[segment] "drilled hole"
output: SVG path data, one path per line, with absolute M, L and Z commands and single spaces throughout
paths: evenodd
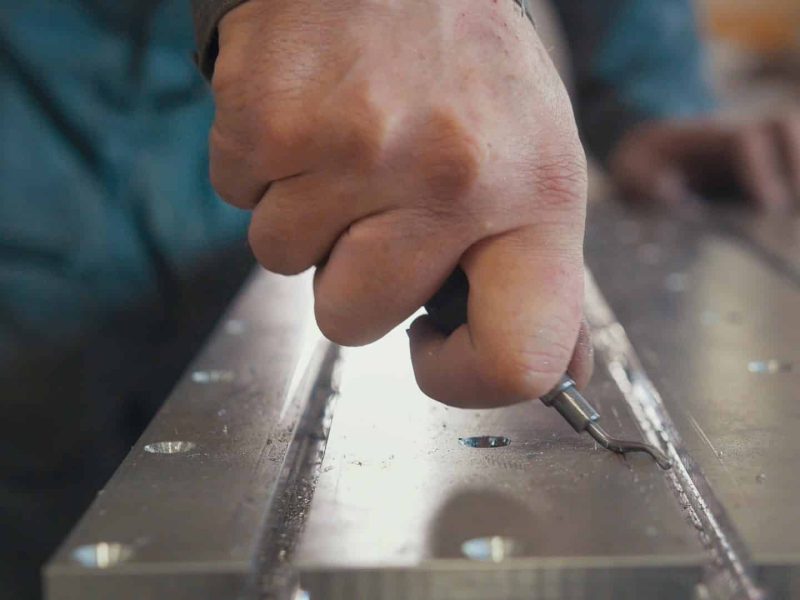
M 770 374 L 774 374 L 786 372 L 790 372 L 793 367 L 792 363 L 790 362 L 771 359 L 772 360 L 760 361 L 751 361 L 748 365 L 748 369 L 751 373 Z
M 76 548 L 71 552 L 71 556 L 74 561 L 85 567 L 99 569 L 104 569 L 112 567 L 129 559 L 133 554 L 133 548 L 125 544 L 113 542 L 98 542 L 100 543 L 83 545 Z
M 459 442 L 463 445 L 472 448 L 494 448 L 508 446 L 510 442 L 509 438 L 501 436 L 477 436 L 473 437 L 459 438 Z
M 229 382 L 234 381 L 236 376 L 233 371 L 225 370 L 201 370 L 199 371 L 194 371 L 191 377 L 193 382 L 198 383 L 208 383 Z
M 187 441 L 162 441 L 145 445 L 144 450 L 149 453 L 158 454 L 176 454 L 189 452 L 196 447 L 195 443 Z
M 523 545 L 515 539 L 499 536 L 491 536 L 489 537 L 476 538 L 468 540 L 462 544 L 461 549 L 463 554 L 470 559 L 475 560 L 494 562 L 500 562 L 508 558 L 523 555 Z

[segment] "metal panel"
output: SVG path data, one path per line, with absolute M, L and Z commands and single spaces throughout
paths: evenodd
M 800 595 L 797 572 L 800 565 L 800 469 L 796 468 L 800 447 L 800 298 L 797 246 L 798 218 L 757 216 L 710 211 L 697 215 L 668 216 L 652 213 L 629 216 L 612 203 L 593 207 L 586 256 L 608 300 L 625 327 L 647 371 L 653 379 L 692 456 L 696 459 L 748 548 L 754 563 L 762 569 L 776 596 Z
M 707 558 L 692 528 L 688 526 L 659 468 L 648 457 L 632 455 L 626 459 L 599 448 L 588 436 L 578 437 L 556 413 L 535 401 L 492 412 L 460 410 L 433 403 L 417 389 L 407 356 L 407 340 L 401 329 L 367 348 L 346 351 L 342 367 L 341 395 L 297 561 L 304 587 L 313 598 L 482 598 L 631 597 L 658 589 L 666 597 L 687 596 L 700 578 L 700 570 Z M 634 437 L 640 436 L 617 387 L 601 369 L 588 389 L 610 430 Z M 513 540 L 512 562 L 476 563 L 465 554 L 464 542 L 495 537 Z M 458 440 L 475 436 L 495 436 L 509 439 L 507 447 L 468 448 Z
M 422 396 L 414 383 L 401 329 L 367 348 L 346 351 L 340 365 L 342 391 L 328 437 L 332 355 L 311 322 L 308 281 L 258 274 L 105 490 L 47 567 L 48 596 L 56 600 L 78 598 L 284 598 L 292 592 L 295 568 L 313 600 L 436 598 L 687 598 L 714 568 L 713 546 L 692 514 L 693 503 L 676 494 L 669 480 L 646 456 L 618 457 L 577 435 L 552 411 L 535 402 L 495 411 L 466 411 L 443 407 Z M 736 542 L 734 552 L 753 565 L 761 583 L 777 597 L 800 596 L 799 436 L 800 298 L 798 291 L 797 220 L 776 221 L 714 210 L 686 216 L 628 213 L 611 203 L 592 207 L 586 258 L 619 323 L 600 322 L 598 368 L 587 395 L 597 406 L 609 431 L 636 438 L 643 420 L 630 411 L 631 396 L 606 349 L 613 331 L 629 338 L 672 423 L 713 507 Z M 460 438 L 490 436 L 498 442 L 481 448 L 460 443 Z
M 324 365 L 330 344 L 323 341 L 313 322 L 309 277 L 290 279 L 260 273 L 253 278 L 228 315 L 131 452 L 45 570 L 47 595 L 51 600 L 133 599 L 238 598 L 254 587 L 259 547 L 282 467 L 317 375 Z

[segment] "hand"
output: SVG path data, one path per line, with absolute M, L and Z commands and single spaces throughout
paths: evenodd
M 314 287 L 316 321 L 328 338 L 345 346 L 373 342 L 414 313 L 460 264 L 470 280 L 469 323 L 445 338 L 422 316 L 410 328 L 413 367 L 421 390 L 444 403 L 466 407 L 495 406 L 537 397 L 552 388 L 572 360 L 571 374 L 585 383 L 591 369 L 587 342 L 576 346 L 582 314 L 583 282 L 582 244 L 585 218 L 586 167 L 568 97 L 535 31 L 512 1 L 417 0 L 413 2 L 346 0 L 320 3 L 309 0 L 251 0 L 227 14 L 219 26 L 219 54 L 212 83 L 218 108 L 211 136 L 211 176 L 216 190 L 230 203 L 253 211 L 248 240 L 265 269 L 291 275 L 317 265 Z
M 610 157 L 610 169 L 613 178 L 627 197 L 634 200 L 651 201 L 674 205 L 682 202 L 692 194 L 709 195 L 721 192 L 738 192 L 759 208 L 775 211 L 786 210 L 800 203 L 800 110 L 779 118 L 743 124 L 710 120 L 650 122 L 638 127 L 624 137 Z

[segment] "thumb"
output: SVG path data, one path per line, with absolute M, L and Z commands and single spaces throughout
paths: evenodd
M 573 355 L 581 322 L 583 293 L 582 227 L 548 225 L 527 226 L 480 242 L 469 250 L 462 259 L 462 266 L 469 280 L 468 322 L 446 338 L 434 331 L 427 318 L 418 319 L 410 330 L 413 367 L 420 388 L 431 397 L 454 406 L 480 408 L 504 405 L 538 397 L 550 390 L 567 370 Z

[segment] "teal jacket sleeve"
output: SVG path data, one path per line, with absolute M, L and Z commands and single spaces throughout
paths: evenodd
M 619 140 L 633 126 L 643 121 L 696 116 L 714 109 L 714 101 L 704 71 L 703 49 L 691 0 L 554 0 L 554 7 L 562 22 L 570 48 L 575 78 L 574 104 L 582 137 L 590 153 L 603 162 Z

